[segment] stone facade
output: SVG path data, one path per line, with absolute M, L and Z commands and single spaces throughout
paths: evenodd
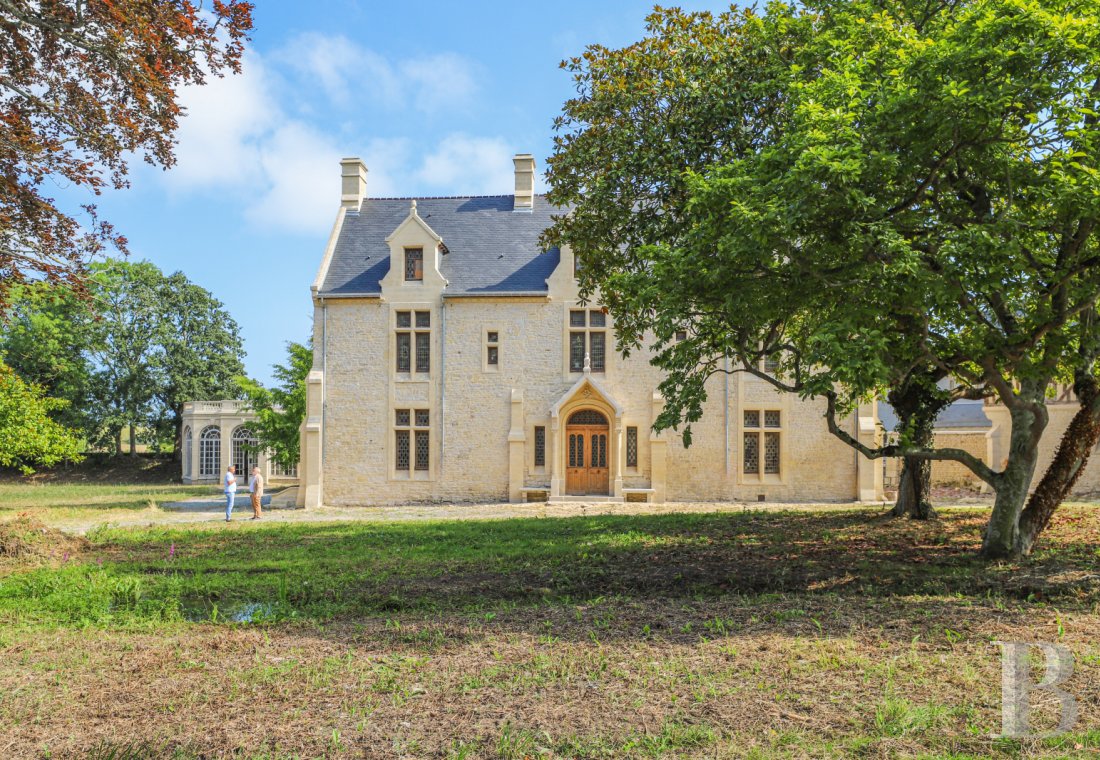
M 185 403 L 183 413 L 183 449 L 181 461 L 183 483 L 217 483 L 231 464 L 238 464 L 238 473 L 251 473 L 251 466 L 259 466 L 266 481 L 270 483 L 293 483 L 297 481 L 297 469 L 286 471 L 274 465 L 263 452 L 248 451 L 248 444 L 254 441 L 248 425 L 256 418 L 245 402 L 235 400 L 197 401 Z
M 333 289 L 329 268 L 373 256 L 349 250 L 347 224 L 366 225 L 365 214 L 378 213 L 366 197 L 366 170 L 355 158 L 343 161 L 343 202 L 314 286 L 314 366 L 308 382 L 307 417 L 302 427 L 301 506 L 343 506 L 437 501 L 520 501 L 533 498 L 574 499 L 578 473 L 569 448 L 576 435 L 571 419 L 606 420 L 606 436 L 591 439 L 606 464 L 587 473 L 607 485 L 586 492 L 584 499 L 672 501 L 850 501 L 882 498 L 882 466 L 863 459 L 826 431 L 823 405 L 776 392 L 766 382 L 737 373 L 711 379 L 703 419 L 693 426 L 693 445 L 687 449 L 677 431 L 651 432 L 663 402 L 657 390 L 661 377 L 644 349 L 625 359 L 614 350 L 614 325 L 598 305 L 580 302 L 571 251 L 564 249 L 540 287 L 455 288 L 443 273 L 461 266 L 495 265 L 494 250 L 470 252 L 433 228 L 443 214 L 429 200 L 405 199 L 404 217 L 384 234 L 389 262 L 376 287 Z M 546 200 L 530 192 L 533 161 L 527 156 L 516 156 L 517 204 L 500 213 L 521 215 Z M 865 443 L 879 436 L 875 404 L 843 422 Z M 532 246 L 530 258 L 545 256 Z M 584 343 L 583 367 L 577 349 Z

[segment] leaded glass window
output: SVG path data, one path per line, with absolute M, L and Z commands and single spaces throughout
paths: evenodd
M 572 414 L 569 418 L 567 424 L 572 425 L 607 425 L 608 421 L 606 417 L 598 411 L 591 409 L 582 409 Z
M 589 335 L 590 341 L 590 365 L 593 372 L 605 372 L 605 333 L 592 331 Z
M 780 470 L 780 434 L 777 432 L 768 432 L 764 434 L 764 470 L 765 474 L 779 474 Z
M 602 311 L 598 310 L 594 310 L 589 313 L 589 327 L 599 327 L 601 328 L 606 326 L 606 314 Z
M 745 474 L 759 474 L 759 433 L 744 433 L 743 458 L 743 467 Z
M 430 333 L 420 332 L 416 332 L 416 371 L 419 373 L 426 373 L 430 372 Z
M 410 424 L 410 411 L 407 409 L 395 410 L 395 425 L 399 427 L 408 427 Z
M 395 468 L 399 471 L 408 471 L 410 462 L 410 430 L 395 430 L 395 449 L 396 453 Z
M 396 315 L 396 324 L 398 328 L 411 328 L 411 312 L 407 311 L 399 311 Z
M 602 434 L 593 434 L 591 437 L 591 466 L 594 468 L 607 468 L 607 457 L 606 459 L 607 449 L 606 442 L 607 436 Z
M 536 426 L 534 429 L 534 465 L 537 467 L 545 466 L 546 430 L 544 426 Z
M 744 428 L 756 428 L 760 427 L 760 412 L 757 410 L 746 410 L 744 413 Z
M 415 469 L 421 471 L 428 470 L 429 466 L 429 431 L 423 430 L 417 430 L 415 433 Z
M 638 467 L 638 427 L 627 427 L 626 432 L 626 467 Z
M 586 312 L 582 310 L 574 310 L 570 312 L 570 327 L 586 327 Z
M 574 332 L 570 334 L 570 370 L 574 372 L 582 372 L 584 367 L 585 343 L 585 333 L 581 332 Z
M 396 338 L 396 349 L 397 353 L 396 370 L 401 373 L 407 373 L 411 371 L 411 334 L 407 332 L 398 332 Z
M 499 335 L 498 331 L 486 331 L 486 365 L 492 367 L 498 366 L 499 362 Z
M 415 417 L 417 427 L 428 427 L 430 423 L 430 414 L 428 410 L 416 410 Z
M 776 410 L 768 410 L 764 412 L 764 427 L 769 428 L 781 428 L 781 422 L 780 411 Z
M 423 329 L 430 328 L 431 324 L 430 311 L 416 311 L 416 327 L 419 329 Z
M 423 280 L 423 249 L 419 248 L 410 248 L 405 250 L 405 281 L 419 281 Z

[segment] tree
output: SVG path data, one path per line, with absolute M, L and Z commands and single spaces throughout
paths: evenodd
M 64 426 L 91 434 L 89 409 L 90 369 L 84 354 L 90 317 L 88 303 L 69 289 L 55 286 L 44 281 L 13 286 L 10 292 L 9 308 L 1 316 L 3 329 L 0 333 L 0 358 L 25 382 L 42 388 L 46 395 L 67 401 L 64 405 L 53 410 L 50 415 Z
M 869 457 L 904 455 L 908 460 L 951 459 L 967 465 L 998 492 L 982 546 L 988 558 L 1028 552 L 1038 524 L 1020 520 L 1046 421 L 1045 390 L 1080 361 L 1073 351 L 1075 326 L 1100 295 L 1095 224 L 1100 209 L 1095 112 L 1100 109 L 1100 14 L 1096 5 L 1021 1 L 987 3 L 831 2 L 711 16 L 661 12 L 650 18 L 650 38 L 619 52 L 596 47 L 571 63 L 581 94 L 566 104 L 550 172 L 551 201 L 574 207 L 547 238 L 572 245 L 582 262 L 582 289 L 598 292 L 613 314 L 624 351 L 653 337 L 667 402 L 658 426 L 688 425 L 700 416 L 706 378 L 721 370 L 728 356 L 782 389 L 827 400 L 829 431 Z M 899 393 L 915 372 L 926 390 L 938 374 L 956 383 L 946 399 L 996 397 L 1009 408 L 1013 424 L 1008 463 L 997 471 L 963 450 L 933 448 L 910 439 L 874 448 L 861 444 L 838 425 L 838 417 L 873 394 Z M 675 180 L 665 162 L 679 140 L 704 159 L 682 162 Z M 745 67 L 736 98 L 711 100 L 728 72 Z M 780 358 L 780 371 L 770 377 L 758 369 L 762 354 Z M 672 341 L 678 330 L 688 330 L 689 341 Z
M 61 425 L 51 419 L 51 414 L 64 406 L 64 401 L 48 397 L 41 387 L 23 382 L 10 367 L 0 363 L 0 466 L 18 468 L 25 474 L 33 473 L 35 466 L 51 466 L 64 461 L 78 462 L 81 458 L 82 442 L 76 432 Z
M 129 154 L 139 155 L 148 163 L 166 168 L 174 165 L 174 136 L 182 110 L 177 97 L 181 85 L 202 84 L 208 75 L 239 70 L 246 36 L 252 26 L 252 4 L 238 0 L 216 0 L 206 9 L 187 0 L 117 0 L 113 2 L 0 0 L 0 199 L 0 307 L 8 287 L 27 278 L 82 284 L 89 258 L 112 247 L 125 252 L 126 241 L 110 224 L 99 219 L 92 204 L 83 206 L 87 218 L 83 224 L 42 192 L 47 180 L 88 189 L 95 195 L 107 187 L 126 188 Z
M 258 382 L 244 377 L 238 379 L 240 389 L 256 416 L 256 421 L 249 426 L 258 440 L 257 448 L 268 452 L 272 460 L 282 467 L 288 469 L 297 466 L 300 458 L 300 429 L 306 414 L 306 380 L 313 363 L 313 352 L 309 346 L 291 342 L 287 346 L 287 364 L 273 366 L 273 374 L 278 384 L 269 390 Z
M 244 354 L 239 327 L 219 301 L 207 290 L 189 281 L 183 273 L 177 272 L 164 278 L 158 288 L 160 342 L 162 347 L 158 362 L 161 383 L 156 392 L 160 413 L 156 423 L 171 430 L 176 460 L 180 459 L 182 448 L 182 413 L 184 403 L 198 399 L 235 398 L 240 394 L 235 379 L 244 373 L 242 358 Z

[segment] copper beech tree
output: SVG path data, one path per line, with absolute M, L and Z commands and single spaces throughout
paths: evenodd
M 88 204 L 75 208 L 61 208 L 49 194 L 50 185 L 83 188 L 98 196 L 104 189 L 127 187 L 127 157 L 136 154 L 152 165 L 168 167 L 174 163 L 173 140 L 182 111 L 178 97 L 181 85 L 202 84 L 207 76 L 239 71 L 246 37 L 252 27 L 252 4 L 235 0 L 216 0 L 208 7 L 183 0 L 0 0 L 0 307 L 4 306 L 7 288 L 30 277 L 81 286 L 88 260 L 109 248 L 125 252 L 126 240 Z

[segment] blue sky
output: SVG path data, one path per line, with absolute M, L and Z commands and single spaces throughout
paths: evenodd
M 183 93 L 188 112 L 179 134 L 178 165 L 166 173 L 135 163 L 132 188 L 99 199 L 100 211 L 128 237 L 134 258 L 151 260 L 166 271 L 181 270 L 224 302 L 242 329 L 248 374 L 268 383 L 271 364 L 283 360 L 285 341 L 307 339 L 311 316 L 309 290 L 339 203 L 339 157 L 359 155 L 368 163 L 368 195 L 445 195 L 511 193 L 513 153 L 533 152 L 541 170 L 552 147 L 552 120 L 572 91 L 571 79 L 557 64 L 592 43 L 619 47 L 641 37 L 651 3 L 620 0 L 537 2 L 357 2 L 337 0 L 306 3 L 257 0 L 255 28 L 242 73 Z M 729 3 L 685 1 L 683 8 L 721 10 Z

